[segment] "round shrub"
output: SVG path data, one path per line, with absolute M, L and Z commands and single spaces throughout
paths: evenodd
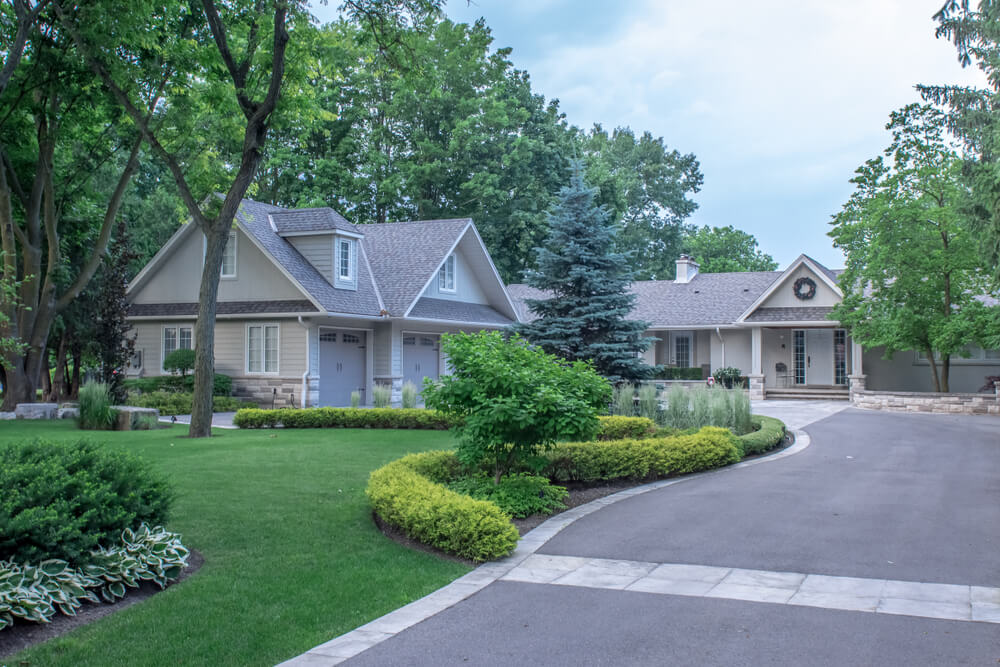
M 75 566 L 92 562 L 91 551 L 97 547 L 115 544 L 126 528 L 135 529 L 143 523 L 158 525 L 166 521 L 172 497 L 166 481 L 157 475 L 139 458 L 126 452 L 108 450 L 99 445 L 84 440 L 69 444 L 37 441 L 0 445 L 0 557 L 22 563 L 35 563 L 54 558 L 64 560 Z

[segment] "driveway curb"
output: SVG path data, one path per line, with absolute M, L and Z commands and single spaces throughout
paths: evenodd
M 629 498 L 666 487 L 786 458 L 805 450 L 811 443 L 810 436 L 801 429 L 791 430 L 796 439 L 794 444 L 778 452 L 722 468 L 659 481 L 635 487 L 595 500 L 552 517 L 524 535 L 513 553 L 504 559 L 481 565 L 471 572 L 430 594 L 282 663 L 277 667 L 326 667 L 339 664 L 470 597 L 510 572 L 559 532 L 579 519 L 605 507 Z

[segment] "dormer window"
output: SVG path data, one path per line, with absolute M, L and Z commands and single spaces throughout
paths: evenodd
M 456 263 L 455 255 L 453 254 L 446 259 L 439 272 L 439 290 L 443 292 L 456 292 L 456 271 L 455 267 Z
M 337 236 L 334 245 L 335 287 L 351 289 L 356 289 L 357 277 L 357 240 Z
M 226 278 L 235 278 L 237 273 L 237 235 L 235 230 L 230 232 L 227 243 L 224 250 L 221 271 L 221 277 Z

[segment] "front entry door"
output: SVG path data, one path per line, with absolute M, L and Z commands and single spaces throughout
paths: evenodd
M 427 334 L 404 334 L 402 355 L 404 375 L 404 381 L 411 381 L 420 391 L 423 386 L 423 378 L 429 377 L 436 381 L 439 375 L 439 336 Z
M 807 384 L 814 385 L 834 385 L 834 334 L 832 329 L 807 329 L 806 334 L 806 350 Z
M 365 392 L 366 362 L 366 331 L 322 329 L 320 335 L 320 405 L 336 407 L 350 405 L 352 392 L 359 391 L 362 405 L 366 402 Z

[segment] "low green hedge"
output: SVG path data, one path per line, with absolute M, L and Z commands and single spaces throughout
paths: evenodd
M 668 380 L 680 380 L 695 381 L 703 379 L 703 370 L 699 367 L 659 367 L 653 376 L 655 379 Z
M 194 378 L 193 374 L 184 376 L 172 375 L 153 376 L 140 378 L 129 378 L 124 381 L 124 385 L 129 392 L 149 393 L 159 391 L 180 391 L 193 392 Z M 213 396 L 230 396 L 232 392 L 232 377 L 221 374 L 215 374 L 213 380 Z
M 778 419 L 765 416 L 756 415 L 751 418 L 756 430 L 738 437 L 742 447 L 744 456 L 762 453 L 774 448 L 783 440 L 786 431 L 785 424 Z
M 742 458 L 738 439 L 727 428 L 705 427 L 693 434 L 659 438 L 563 443 L 559 443 L 544 454 L 548 461 L 542 473 L 556 482 L 593 482 L 620 479 L 644 479 L 683 474 L 714 468 L 737 462 Z
M 440 483 L 446 475 L 451 474 L 458 463 L 453 452 L 427 452 L 407 456 L 392 462 L 371 473 L 366 494 L 375 512 L 385 521 L 401 529 L 411 538 L 453 554 L 476 561 L 486 561 L 504 556 L 515 549 L 519 535 L 509 518 L 492 502 L 479 500 L 451 491 Z
M 437 411 L 422 409 L 378 408 L 309 408 L 303 409 L 284 408 L 273 410 L 249 409 L 240 409 L 234 417 L 234 425 L 243 428 L 259 428 L 281 426 L 289 428 L 360 428 L 445 430 L 451 427 L 448 418 Z
M 657 425 L 650 419 L 643 417 L 611 416 L 599 416 L 599 427 L 596 439 L 601 440 L 642 439 L 652 436 L 657 430 Z
M 191 414 L 194 394 L 186 392 L 154 391 L 149 393 L 135 394 L 129 394 L 126 404 L 130 406 L 158 409 L 161 415 Z M 218 412 L 227 412 L 241 410 L 254 403 L 227 396 L 213 396 L 213 411 Z

